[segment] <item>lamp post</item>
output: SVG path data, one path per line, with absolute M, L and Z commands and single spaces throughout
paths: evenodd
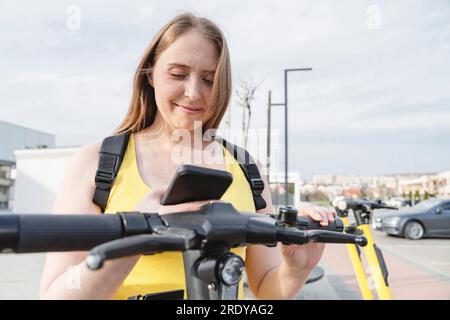
M 297 68 L 293 69 L 284 69 L 284 103 L 271 103 L 271 91 L 269 91 L 268 116 L 268 130 L 267 155 L 268 159 L 267 168 L 267 173 L 269 177 L 270 163 L 270 127 L 271 107 L 276 106 L 285 106 L 285 205 L 288 206 L 288 111 L 287 113 L 288 105 L 288 89 L 287 84 L 288 76 L 288 72 L 301 71 L 311 71 L 313 68 Z

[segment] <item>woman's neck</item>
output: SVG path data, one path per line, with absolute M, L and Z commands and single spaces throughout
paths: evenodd
M 173 128 L 171 127 L 163 120 L 158 112 L 152 125 L 139 132 L 138 135 L 143 144 L 152 143 L 152 145 L 156 145 L 168 151 L 172 151 L 176 147 L 183 145 L 183 147 L 193 150 L 202 150 L 212 142 L 210 141 L 203 141 L 203 135 L 202 128 L 195 128 L 192 130 Z
M 182 164 L 207 165 L 213 165 L 224 164 L 224 154 L 221 145 L 216 143 L 210 139 L 203 139 L 202 127 L 198 127 L 191 131 L 186 129 L 181 130 L 168 127 L 167 122 L 161 121 L 157 114 L 154 123 L 149 127 L 137 133 L 136 137 L 138 141 L 137 145 L 149 150 L 151 152 L 161 152 L 172 155 L 169 157 L 178 165 Z

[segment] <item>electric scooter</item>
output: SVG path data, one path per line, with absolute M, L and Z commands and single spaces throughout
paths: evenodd
M 375 244 L 370 227 L 371 218 L 374 209 L 397 209 L 394 207 L 388 206 L 382 203 L 376 201 L 360 200 L 342 200 L 337 203 L 333 203 L 338 216 L 342 218 L 347 233 L 367 237 L 368 245 L 364 247 L 364 251 L 372 278 L 372 282 L 376 290 L 379 300 L 392 300 L 392 295 L 389 287 L 388 278 L 388 270 L 381 251 Z M 361 253 L 358 246 L 351 245 L 347 245 L 347 250 L 354 268 L 360 290 L 364 300 L 373 300 L 374 298 L 370 286 L 361 258 Z M 350 225 L 348 221 L 349 212 L 353 213 L 355 220 L 355 224 Z
M 238 298 L 238 286 L 244 270 L 244 260 L 230 251 L 231 248 L 256 244 L 268 246 L 275 246 L 280 242 L 284 244 L 305 244 L 310 242 L 333 243 L 349 243 L 364 247 L 368 244 L 365 236 L 345 233 L 343 221 L 337 217 L 333 223 L 325 227 L 307 217 L 298 216 L 297 210 L 291 206 L 282 208 L 277 216 L 251 213 L 239 212 L 229 203 L 211 203 L 203 206 L 197 211 L 180 212 L 161 216 L 156 213 L 124 212 L 113 215 L 13 214 L 0 215 L 0 251 L 5 252 L 26 253 L 37 252 L 90 251 L 86 261 L 87 267 L 93 270 L 101 269 L 106 260 L 141 254 L 157 254 L 163 252 L 183 252 L 187 299 L 196 300 L 233 300 Z

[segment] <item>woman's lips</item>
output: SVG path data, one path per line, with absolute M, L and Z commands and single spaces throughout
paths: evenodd
M 185 112 L 185 113 L 194 115 L 195 114 L 199 114 L 203 112 L 203 108 L 197 108 L 185 106 L 180 105 L 176 104 L 174 105 L 178 107 L 179 107 L 181 111 Z

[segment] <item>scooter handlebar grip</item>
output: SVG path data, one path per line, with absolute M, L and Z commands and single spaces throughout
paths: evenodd
M 102 243 L 114 240 L 123 237 L 124 230 L 120 215 L 94 215 L 88 214 L 84 215 L 62 214 L 17 214 L 0 216 L 0 251 L 12 251 L 18 253 L 47 252 L 78 251 L 87 251 Z

